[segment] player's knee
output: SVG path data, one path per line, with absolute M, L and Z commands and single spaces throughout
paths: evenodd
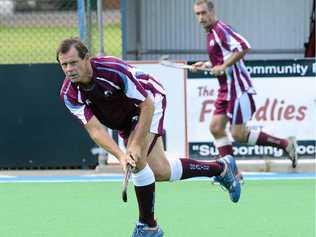
M 244 133 L 240 131 L 233 131 L 235 130 L 231 131 L 231 134 L 233 138 L 236 142 L 245 142 L 247 139 Z
M 219 125 L 221 124 L 215 123 L 211 123 L 209 128 L 211 133 L 214 137 L 219 137 L 224 133 L 224 129 Z
M 136 161 L 136 166 L 135 170 L 138 171 L 142 170 L 147 164 L 146 160 L 144 159 L 140 159 Z
M 160 167 L 156 167 L 152 168 L 153 172 L 154 172 L 155 180 L 158 181 L 168 181 L 170 177 L 170 169 L 165 168 L 161 166 Z

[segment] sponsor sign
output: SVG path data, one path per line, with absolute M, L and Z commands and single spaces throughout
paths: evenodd
M 282 149 L 271 147 L 266 147 L 255 145 L 257 146 L 244 145 L 233 143 L 233 149 L 234 155 L 238 158 L 246 159 L 263 158 L 275 158 L 277 159 L 282 158 L 286 155 Z M 202 159 L 209 160 L 211 156 L 212 159 L 219 157 L 218 151 L 212 142 L 190 142 L 189 152 L 190 154 L 190 158 L 197 159 Z M 298 141 L 298 155 L 301 157 L 314 157 L 316 152 L 316 145 L 315 140 L 305 140 L 301 141 Z
M 251 76 L 255 78 L 268 77 L 315 77 L 316 69 L 316 64 L 315 60 L 307 59 L 302 59 L 298 60 L 254 60 L 245 62 L 247 69 Z M 188 72 L 188 78 L 192 79 L 197 78 L 216 78 L 207 72 L 199 72 Z M 189 62 L 189 64 L 193 64 L 193 62 Z
M 252 129 L 262 130 L 273 135 L 280 137 L 296 136 L 299 143 L 299 151 L 300 155 L 310 157 L 315 155 L 316 126 L 315 122 L 316 108 L 316 81 L 315 74 L 316 70 L 315 61 L 309 60 L 283 60 L 279 61 L 274 60 L 270 61 L 253 61 L 246 63 L 248 71 L 252 74 L 253 83 L 257 93 L 254 97 L 257 109 L 252 120 L 247 125 Z M 214 140 L 209 131 L 209 124 L 212 119 L 212 115 L 214 110 L 214 105 L 217 95 L 218 83 L 216 79 L 205 73 L 198 73 L 188 72 L 187 91 L 188 130 L 189 152 L 190 156 L 200 159 L 208 159 L 213 155 L 218 155 L 213 143 Z M 285 154 L 280 150 L 267 147 L 250 146 L 239 144 L 234 149 L 234 153 L 238 158 L 265 157 L 280 158 Z

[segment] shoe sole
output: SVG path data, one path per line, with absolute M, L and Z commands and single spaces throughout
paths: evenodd
M 289 137 L 288 140 L 292 147 L 293 147 L 294 151 L 294 155 L 292 158 L 289 153 L 290 159 L 292 162 L 292 168 L 296 168 L 297 164 L 298 157 L 297 150 L 297 142 L 295 137 Z
M 230 170 L 230 171 L 234 177 L 236 181 L 236 185 L 234 194 L 236 192 L 240 194 L 239 195 L 237 199 L 234 199 L 231 194 L 231 192 L 229 192 L 230 196 L 232 202 L 236 203 L 238 202 L 240 198 L 241 188 L 240 181 L 238 177 L 235 175 L 238 173 L 238 169 L 235 161 L 234 158 L 230 158 L 232 159 L 227 159 L 229 160 L 227 164 L 229 166 Z

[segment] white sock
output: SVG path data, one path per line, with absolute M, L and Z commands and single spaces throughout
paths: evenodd
M 132 173 L 132 179 L 135 186 L 146 186 L 155 182 L 155 179 L 154 174 L 149 165 L 147 164 L 142 170 L 137 173 Z
M 214 143 L 217 148 L 220 147 L 226 146 L 228 145 L 232 145 L 232 143 L 228 137 L 226 136 L 223 137 L 218 139 L 216 139 L 215 138 Z
M 248 144 L 251 145 L 256 145 L 260 132 L 261 131 L 251 131 L 253 130 L 249 131 L 248 140 Z
M 167 159 L 169 163 L 170 167 L 171 174 L 170 177 L 170 179 L 168 180 L 172 181 L 176 181 L 181 179 L 183 171 L 182 164 L 180 160 L 181 159 Z

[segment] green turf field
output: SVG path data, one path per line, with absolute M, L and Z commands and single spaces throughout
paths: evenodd
M 295 181 L 248 181 L 244 187 L 241 200 L 238 205 L 230 203 L 227 194 L 206 181 L 201 181 L 174 183 L 159 183 L 156 187 L 156 214 L 159 222 L 165 232 L 165 237 L 204 237 L 208 236 L 235 237 L 315 237 L 315 180 L 297 180 Z M 123 237 L 130 236 L 137 217 L 136 203 L 132 187 L 129 187 L 129 201 L 126 205 L 120 200 L 121 182 L 104 182 L 100 183 L 6 183 L 0 184 L 0 221 L 0 237 Z
M 55 57 L 56 48 L 61 40 L 68 37 L 79 36 L 78 27 L 10 27 L 0 26 L 0 49 L 1 51 L 0 64 L 36 63 L 45 63 L 56 62 Z M 106 25 L 104 33 L 104 42 L 106 54 L 121 57 L 122 52 L 121 33 L 120 25 L 116 24 L 114 25 Z M 92 52 L 97 54 L 98 48 L 98 37 L 97 28 L 95 25 L 92 29 Z

